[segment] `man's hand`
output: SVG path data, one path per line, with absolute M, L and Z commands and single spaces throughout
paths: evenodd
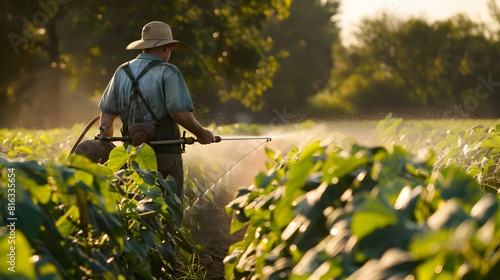
M 200 135 L 197 135 L 197 141 L 201 144 L 209 144 L 215 142 L 215 140 L 214 136 L 211 131 L 205 129 Z

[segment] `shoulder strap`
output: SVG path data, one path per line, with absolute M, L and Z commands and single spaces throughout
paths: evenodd
M 161 63 L 163 61 L 157 60 L 151 60 L 146 66 L 139 74 L 136 78 L 134 78 L 130 68 L 129 63 L 125 64 L 122 68 L 130 79 L 134 82 L 134 81 L 138 82 L 150 69 L 157 65 Z
M 131 99 L 136 99 L 135 105 L 136 104 L 135 108 L 134 121 L 138 123 L 143 121 L 143 117 L 142 112 L 140 109 L 139 103 L 136 96 L 138 96 L 145 105 L 149 112 L 152 116 L 155 121 L 158 121 L 157 117 L 154 114 L 148 103 L 147 103 L 140 90 L 138 84 L 139 79 L 146 74 L 149 70 L 155 66 L 160 64 L 163 61 L 157 60 L 151 60 L 146 66 L 139 74 L 136 78 L 134 78 L 128 63 L 122 67 L 122 68 L 130 79 L 131 79 L 132 83 L 133 95 L 132 93 Z

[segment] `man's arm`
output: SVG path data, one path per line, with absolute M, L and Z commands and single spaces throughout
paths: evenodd
M 101 134 L 101 136 L 106 137 L 112 137 L 113 135 L 113 123 L 116 118 L 119 115 L 114 115 L 108 114 L 104 112 L 101 112 L 100 123 L 100 127 L 104 127 L 104 129 Z
M 202 127 L 196 119 L 191 111 L 183 111 L 179 112 L 170 113 L 170 116 L 180 125 L 191 132 L 197 137 L 197 141 L 201 144 L 206 144 L 213 143 L 215 140 L 213 134 L 208 130 Z

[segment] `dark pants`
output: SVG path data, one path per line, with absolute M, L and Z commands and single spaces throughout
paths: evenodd
M 184 195 L 184 174 L 183 169 L 182 154 L 176 154 L 160 153 L 156 155 L 157 161 L 158 169 L 165 179 L 169 175 L 173 177 L 177 184 L 177 188 L 176 193 L 181 202 L 181 213 L 184 209 L 183 205 Z

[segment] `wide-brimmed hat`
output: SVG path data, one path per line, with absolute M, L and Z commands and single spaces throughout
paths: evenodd
M 181 50 L 190 48 L 186 44 L 178 40 L 174 40 L 171 29 L 169 25 L 163 22 L 159 21 L 153 21 L 148 23 L 143 27 L 141 36 L 141 40 L 138 40 L 131 43 L 125 48 L 128 50 L 139 50 L 148 49 L 165 45 L 172 44 L 172 50 Z

